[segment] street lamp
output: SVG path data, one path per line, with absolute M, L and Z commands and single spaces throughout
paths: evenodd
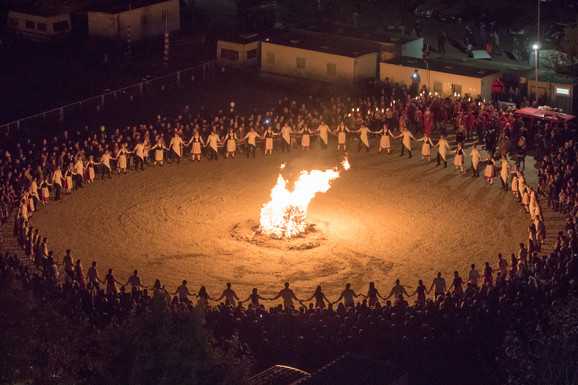
M 539 50 L 540 46 L 539 43 L 534 43 L 532 47 L 532 48 L 535 52 L 535 82 L 537 83 L 538 81 L 538 70 L 539 58 L 538 60 Z M 537 88 L 537 84 L 536 85 Z

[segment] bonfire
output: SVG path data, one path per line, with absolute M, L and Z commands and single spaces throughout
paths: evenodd
M 279 238 L 287 238 L 294 237 L 306 232 L 308 225 L 306 221 L 308 205 L 315 195 L 320 192 L 325 193 L 331 186 L 330 182 L 339 177 L 340 172 L 336 166 L 335 168 L 323 171 L 319 170 L 305 171 L 301 171 L 299 178 L 294 184 L 293 192 L 287 189 L 287 182 L 280 173 L 276 183 L 271 192 L 271 200 L 263 206 L 261 210 L 260 225 L 260 231 L 264 234 Z M 341 164 L 343 170 L 348 170 L 350 166 L 346 157 Z M 280 167 L 283 169 L 284 165 Z

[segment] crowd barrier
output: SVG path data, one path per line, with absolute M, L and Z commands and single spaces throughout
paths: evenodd
M 156 94 L 176 89 L 185 89 L 192 88 L 196 83 L 213 80 L 215 77 L 216 61 L 211 61 L 152 79 L 146 79 L 141 82 L 125 87 L 114 90 L 89 98 L 65 105 L 8 123 L 0 125 L 0 134 L 48 124 L 61 124 L 67 120 L 98 113 L 111 108 L 121 108 L 150 95 Z

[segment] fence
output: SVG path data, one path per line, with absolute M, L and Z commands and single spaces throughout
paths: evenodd
M 176 89 L 187 89 L 202 81 L 214 80 L 215 74 L 216 62 L 212 61 L 191 67 L 159 77 L 142 81 L 142 82 L 79 101 L 5 124 L 0 125 L 0 133 L 10 132 L 10 131 L 50 124 L 59 124 L 68 119 L 83 117 L 113 108 L 120 109 L 147 96 Z

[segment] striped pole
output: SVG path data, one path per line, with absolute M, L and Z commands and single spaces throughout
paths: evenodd
M 130 24 L 127 28 L 127 56 L 131 56 L 131 29 Z
M 168 66 L 169 56 L 170 43 L 169 40 L 169 33 L 167 32 L 165 32 L 164 49 L 164 66 Z
M 165 30 L 164 51 L 164 63 L 163 63 L 165 67 L 168 66 L 169 57 L 170 43 L 168 27 L 168 11 L 166 10 L 164 11 L 165 23 Z

